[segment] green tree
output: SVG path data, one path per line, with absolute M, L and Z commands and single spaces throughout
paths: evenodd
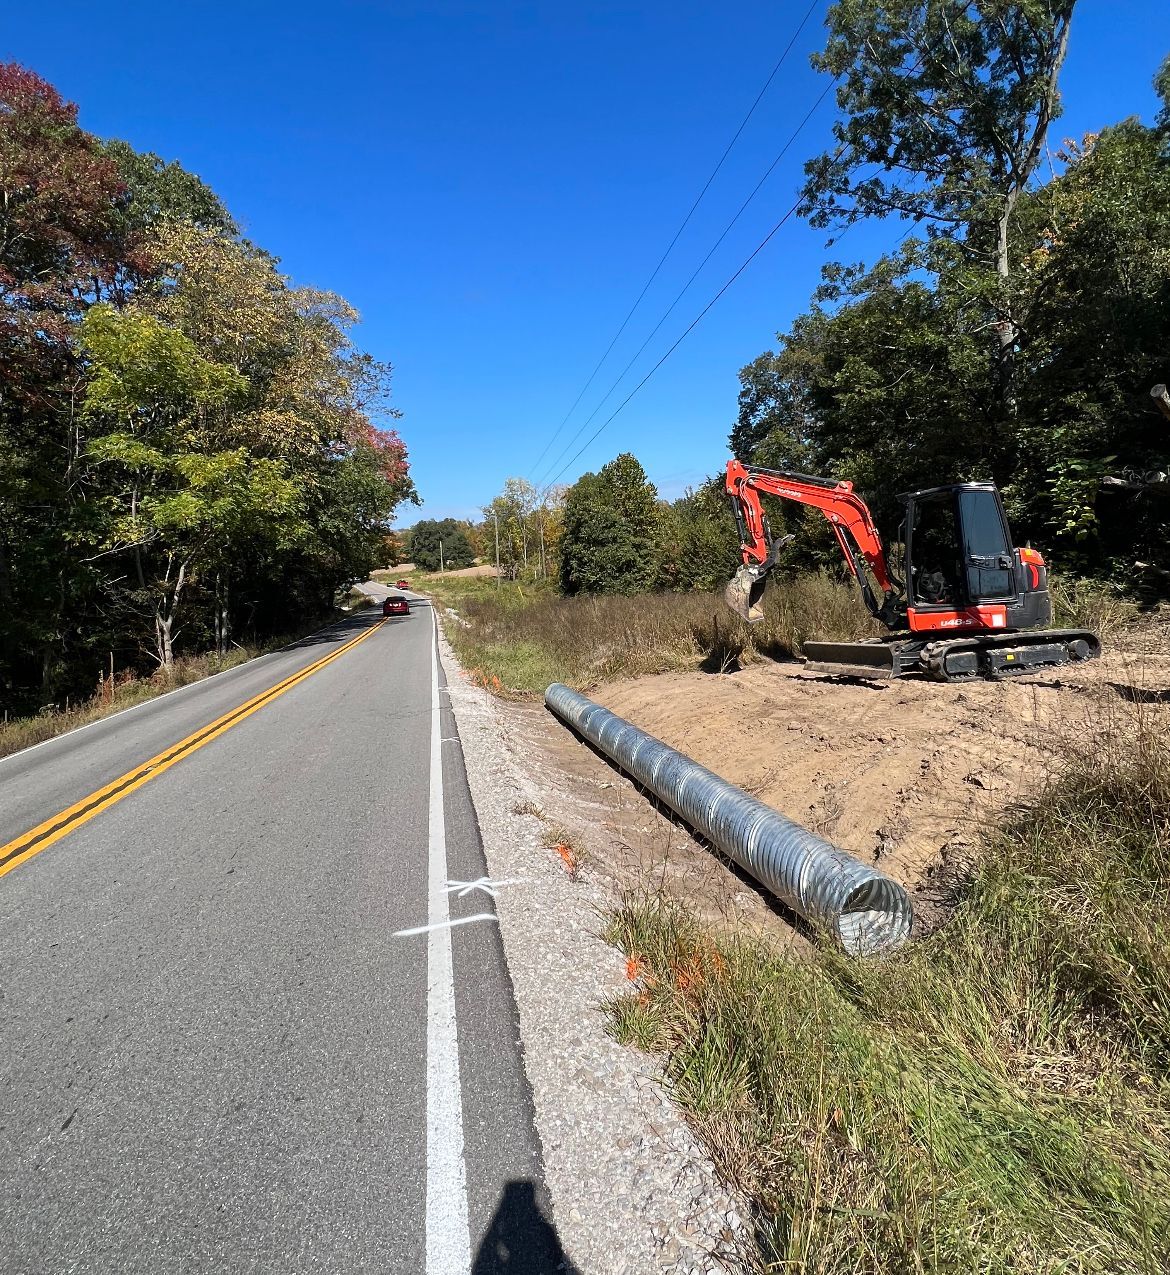
M 741 563 L 739 535 L 726 491 L 724 476 L 716 476 L 659 511 L 662 529 L 660 582 L 663 587 L 682 590 L 714 590 L 726 584 Z
M 173 663 L 174 623 L 192 573 L 224 550 L 234 537 L 253 533 L 267 518 L 286 516 L 296 506 L 295 490 L 278 462 L 254 459 L 243 449 L 204 451 L 193 441 L 214 434 L 212 423 L 247 386 L 236 370 L 202 359 L 188 338 L 147 315 L 116 311 L 104 304 L 89 310 L 82 325 L 82 344 L 91 364 L 82 411 L 86 420 L 99 431 L 89 440 L 88 455 L 100 465 L 115 468 L 120 478 L 103 502 L 107 518 L 98 546 L 100 555 L 132 553 L 139 588 L 152 604 L 158 663 L 169 670 Z M 146 554 L 162 563 L 162 571 L 147 573 Z
M 1167 425 L 1148 398 L 1151 385 L 1170 380 L 1170 158 L 1163 136 L 1131 119 L 1062 154 L 1069 167 L 1023 209 L 1034 246 L 1023 264 L 1029 298 L 1020 357 L 1029 374 L 1021 380 L 1018 466 L 1008 493 L 1014 509 L 1045 535 L 1056 535 L 1075 545 L 1083 566 L 1094 566 L 1094 559 L 1115 559 L 1124 572 L 1135 557 L 1170 564 L 1166 543 L 1168 501 L 1159 487 L 1136 493 L 1101 485 L 1103 477 L 1118 471 L 1142 472 L 1170 468 Z
M 871 0 L 837 0 L 827 14 L 828 43 L 813 65 L 841 79 L 836 96 L 844 117 L 834 126 L 837 147 L 809 164 L 803 207 L 817 226 L 847 225 L 861 217 L 896 215 L 927 223 L 945 253 L 956 244 L 971 273 L 967 286 L 989 310 L 995 335 L 995 361 L 1001 401 L 1010 409 L 1014 387 L 1013 371 L 1019 331 L 1013 275 L 1012 230 L 1016 212 L 1042 159 L 1049 125 L 1060 111 L 1058 80 L 1067 49 L 1074 0 Z
M 426 571 L 438 571 L 441 565 L 446 569 L 456 569 L 472 566 L 475 556 L 465 528 L 453 519 L 438 520 L 421 520 L 410 529 L 409 552 L 415 565 Z
M 149 651 L 165 667 L 173 660 L 180 629 L 193 650 L 213 639 L 222 651 L 237 623 L 260 635 L 287 630 L 329 606 L 336 587 L 376 565 L 397 504 L 417 498 L 389 399 L 390 367 L 359 351 L 351 337 L 357 313 L 335 294 L 293 286 L 270 255 L 243 240 L 219 198 L 195 176 L 118 141 L 101 142 L 77 127 L 77 111 L 40 77 L 12 63 L 0 66 L 0 402 L 0 694 L 7 709 L 89 692 L 110 650 L 144 668 Z
M 1112 563 L 1131 581 L 1133 560 L 1167 563 L 1167 504 L 1160 486 L 1102 484 L 1105 476 L 1170 469 L 1164 422 L 1148 399 L 1151 385 L 1170 378 L 1170 167 L 1165 126 L 1151 129 L 1132 119 L 1058 152 L 1059 176 L 1019 199 L 1012 230 L 1018 373 L 1015 416 L 1004 421 L 995 366 L 985 356 L 987 313 L 969 288 L 970 271 L 961 258 L 913 241 L 870 269 L 834 270 L 813 307 L 782 336 L 779 352 L 762 356 L 742 371 L 741 420 L 731 438 L 756 464 L 799 468 L 804 458 L 813 471 L 854 480 L 866 495 L 887 535 L 893 532 L 897 492 L 947 481 L 994 479 L 1002 487 L 1017 538 L 1057 549 L 1059 564 L 1099 573 Z
M 560 554 L 560 583 L 564 593 L 637 593 L 651 589 L 658 579 L 662 528 L 657 493 L 637 459 L 626 452 L 604 466 L 597 474 L 587 473 L 570 488 L 565 499 Z
M 734 456 L 743 461 L 752 459 L 765 439 L 769 440 L 769 450 L 774 454 L 771 465 L 801 472 L 809 463 L 809 441 L 812 425 L 807 395 L 809 379 L 816 369 L 816 354 L 800 342 L 785 342 L 778 352 L 766 351 L 740 370 L 739 410 L 736 423 L 730 434 L 729 445 Z
M 539 523 L 535 516 L 538 508 L 538 494 L 532 484 L 525 479 L 512 477 L 505 480 L 504 489 L 482 512 L 489 527 L 485 527 L 485 542 L 490 545 L 490 553 L 484 553 L 494 561 L 497 531 L 501 573 L 514 580 L 528 571 L 531 557 L 533 576 L 539 574 Z

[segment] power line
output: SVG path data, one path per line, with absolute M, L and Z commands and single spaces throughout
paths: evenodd
M 839 77 L 835 77 L 825 88 L 786 141 L 784 145 L 682 288 L 600 401 L 548 468 L 555 466 L 589 425 L 618 387 L 623 379 L 685 295 L 696 279 L 764 185 L 810 120 L 835 86 Z
M 548 440 L 534 463 L 531 471 L 534 477 L 544 457 L 566 425 L 612 351 L 706 194 L 785 61 L 820 0 L 813 0 L 743 119 L 657 263 L 625 317 L 560 424 Z
M 541 492 L 541 499 L 545 496 L 555 482 L 583 453 L 591 445 L 673 353 L 782 227 L 797 210 L 802 202 L 798 198 L 760 243 L 667 350 L 592 435 L 553 477 Z
M 798 198 L 745 260 L 673 343 L 586 441 L 546 483 L 540 493 L 540 499 L 544 499 L 553 485 L 600 435 L 674 352 L 798 209 L 802 200 Z M 839 79 L 839 75 L 833 79 L 801 122 L 780 153 L 717 242 L 716 248 L 788 148 Z M 650 338 L 648 338 L 591 415 L 558 456 L 557 461 L 580 435 L 641 353 Z M 655 328 L 652 337 L 689 287 L 695 276 L 693 274 L 687 284 Z M 924 64 L 929 51 L 922 51 L 910 73 L 914 73 Z M 848 147 L 843 140 L 837 148 L 833 159 L 838 158 Z M 896 243 L 901 243 L 916 227 L 910 226 Z M 973 0 L 966 0 L 962 11 L 969 9 Z M 849 223 L 838 239 L 854 224 Z M 710 252 L 698 269 L 710 258 Z

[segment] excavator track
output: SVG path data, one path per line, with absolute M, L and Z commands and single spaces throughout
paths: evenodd
M 931 680 L 945 682 L 977 679 L 1002 680 L 1043 672 L 1068 663 L 1079 663 L 1100 656 L 1100 640 L 1088 630 L 1035 630 L 932 641 L 926 644 L 920 654 L 921 671 Z
M 803 649 L 809 671 L 872 679 L 889 679 L 915 674 L 937 682 L 1001 680 L 1040 673 L 1071 662 L 1081 662 L 1100 656 L 1100 643 L 1096 636 L 1087 630 L 1047 630 L 978 635 L 949 639 L 924 639 L 902 634 L 886 639 L 850 643 L 828 642 L 805 642 Z

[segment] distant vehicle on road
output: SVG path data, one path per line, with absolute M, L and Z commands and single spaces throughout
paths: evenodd
M 409 581 L 404 579 L 396 581 L 395 587 L 401 589 L 406 589 L 410 587 Z
M 382 613 L 384 617 L 409 615 L 410 611 L 408 600 L 400 595 L 390 595 L 383 602 Z

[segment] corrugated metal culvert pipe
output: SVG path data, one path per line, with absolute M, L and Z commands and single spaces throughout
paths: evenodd
M 800 916 L 833 932 L 845 951 L 853 955 L 871 955 L 895 948 L 909 936 L 913 914 L 906 890 L 885 875 L 855 859 L 590 699 L 558 683 L 545 690 L 546 705 Z

